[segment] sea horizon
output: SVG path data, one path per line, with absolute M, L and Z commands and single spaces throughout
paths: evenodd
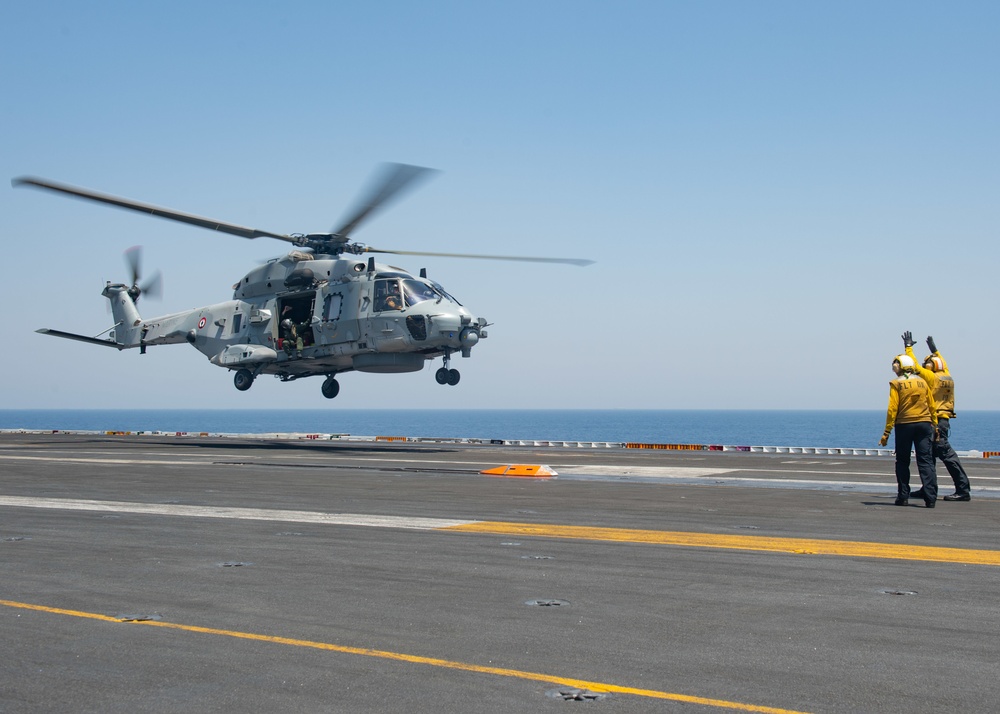
M 0 430 L 174 432 L 242 434 L 297 433 L 518 440 L 526 439 L 575 441 L 875 448 L 884 428 L 884 410 L 833 409 L 829 410 L 763 409 L 483 409 L 204 409 L 0 409 Z M 951 443 L 957 450 L 1000 451 L 1000 410 L 966 410 L 952 421 Z

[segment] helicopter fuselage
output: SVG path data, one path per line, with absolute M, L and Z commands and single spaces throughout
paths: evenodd
M 461 375 L 449 366 L 452 353 L 470 357 L 472 348 L 486 336 L 487 320 L 474 315 L 421 270 L 419 278 L 401 269 L 359 257 L 366 253 L 375 253 L 589 265 L 592 261 L 580 259 L 388 250 L 350 241 L 350 236 L 365 220 L 433 171 L 404 164 L 386 164 L 377 180 L 336 229 L 328 233 L 286 234 L 260 230 L 33 177 L 13 178 L 13 186 L 29 186 L 248 239 L 269 238 L 292 244 L 296 249 L 249 272 L 235 286 L 232 301 L 144 320 L 135 305 L 141 295 L 158 293 L 158 279 L 140 282 L 139 247 L 125 252 L 132 275 L 131 285 L 109 282 L 102 293 L 110 302 L 115 321 L 108 339 L 43 328 L 38 333 L 122 350 L 188 342 L 218 366 L 235 371 L 234 384 L 241 392 L 250 388 L 258 374 L 272 374 L 284 381 L 325 374 L 321 393 L 328 398 L 336 397 L 340 387 L 334 376 L 342 372 L 402 373 L 420 371 L 427 360 L 443 357 L 443 366 L 434 373 L 437 383 L 455 386 Z
M 125 285 L 108 285 L 103 293 L 111 302 L 117 324 L 110 338 L 121 349 L 189 342 L 215 365 L 231 370 L 247 370 L 251 378 L 269 373 L 285 380 L 350 371 L 393 373 L 420 371 L 427 361 L 444 355 L 446 364 L 452 352 L 468 357 L 473 346 L 486 336 L 486 319 L 476 317 L 436 283 L 394 267 L 359 260 L 354 256 L 315 256 L 297 250 L 253 270 L 234 286 L 233 300 L 150 319 L 141 318 Z

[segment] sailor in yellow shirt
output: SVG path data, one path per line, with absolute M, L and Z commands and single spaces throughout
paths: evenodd
M 896 506 L 907 506 L 910 490 L 910 471 L 911 449 L 916 452 L 917 467 L 922 485 L 922 496 L 928 508 L 934 508 L 937 495 L 937 482 L 933 449 L 933 444 L 936 434 L 937 410 L 929 385 L 916 373 L 916 360 L 902 353 L 893 359 L 892 368 L 897 377 L 891 381 L 885 431 L 879 443 L 883 446 L 887 444 L 890 433 L 895 427 L 895 472 L 897 483 Z
M 931 354 L 924 359 L 923 364 L 917 363 L 917 373 L 929 384 L 936 403 L 938 435 L 933 448 L 935 458 L 943 462 L 955 485 L 955 493 L 942 497 L 947 501 L 967 501 L 971 500 L 969 479 L 955 451 L 949 442 L 950 420 L 956 417 L 955 408 L 955 386 L 946 362 L 937 349 L 933 337 L 927 336 L 927 344 Z M 915 359 L 912 347 L 914 343 L 911 332 L 908 331 L 902 335 L 907 355 Z M 916 497 L 924 495 L 918 491 L 910 494 Z

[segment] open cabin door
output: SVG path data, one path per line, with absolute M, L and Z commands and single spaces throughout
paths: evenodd
M 278 348 L 291 355 L 315 344 L 315 339 L 312 322 L 316 295 L 315 290 L 278 297 L 278 319 L 274 320 L 276 333 L 274 337 Z

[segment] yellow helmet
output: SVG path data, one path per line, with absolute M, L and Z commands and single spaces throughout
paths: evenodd
M 934 372 L 939 372 L 944 371 L 944 364 L 942 358 L 934 355 L 930 355 L 924 359 L 923 366 Z
M 893 363 L 899 363 L 901 370 L 905 372 L 910 372 L 915 371 L 916 363 L 914 359 L 905 354 L 901 354 L 894 357 Z

